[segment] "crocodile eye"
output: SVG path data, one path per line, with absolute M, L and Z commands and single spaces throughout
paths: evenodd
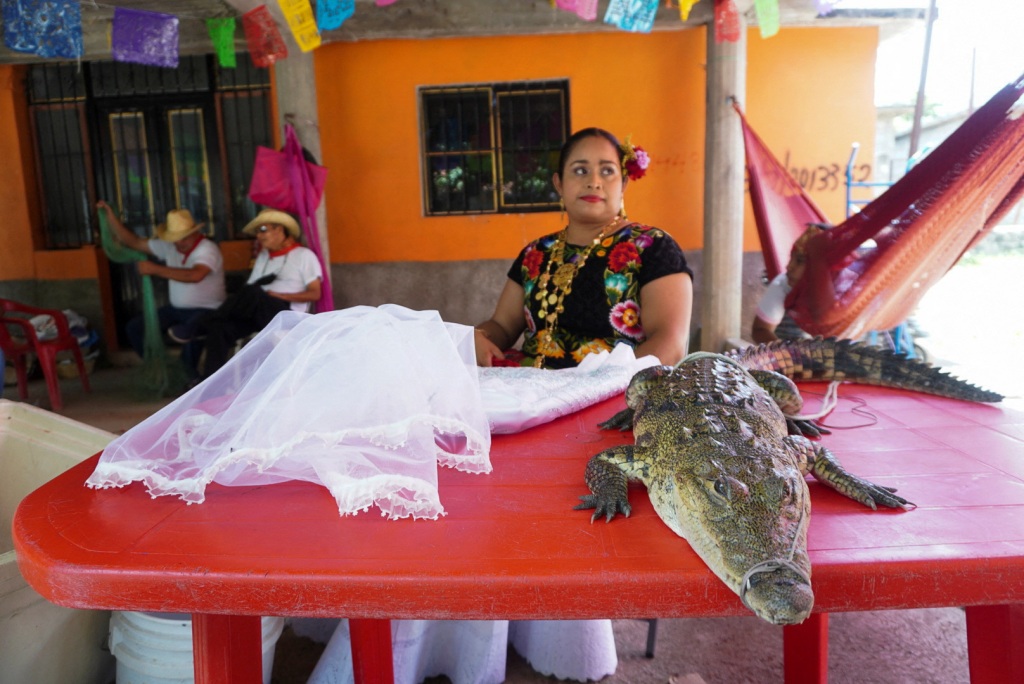
M 729 482 L 726 478 L 720 477 L 714 481 L 714 485 L 713 486 L 716 493 L 720 496 L 726 499 L 731 499 L 731 490 Z

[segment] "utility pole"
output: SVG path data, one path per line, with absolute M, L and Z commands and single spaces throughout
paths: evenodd
M 920 137 L 926 87 L 933 24 L 936 13 L 936 0 L 930 0 L 926 16 L 926 28 L 924 49 L 919 86 L 915 106 L 913 122 L 910 139 L 910 145 L 907 159 L 912 159 L 918 149 Z

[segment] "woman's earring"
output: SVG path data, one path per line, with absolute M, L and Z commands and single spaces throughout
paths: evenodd
M 562 197 L 560 196 L 559 200 L 560 210 L 560 222 L 565 222 L 565 207 L 564 202 Z
M 624 203 L 624 199 L 623 198 L 618 215 L 621 220 L 626 220 L 627 216 Z

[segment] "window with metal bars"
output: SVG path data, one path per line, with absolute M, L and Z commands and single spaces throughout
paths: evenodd
M 427 216 L 476 213 L 502 213 L 558 210 L 558 197 L 551 182 L 561 147 L 569 135 L 568 80 L 559 80 L 420 88 L 424 205 Z
M 37 181 L 42 201 L 45 246 L 50 249 L 74 248 L 93 243 L 96 233 L 94 204 L 104 198 L 122 212 L 126 225 L 147 236 L 172 208 L 187 208 L 205 225 L 208 236 L 231 240 L 258 208 L 246 197 L 257 146 L 272 144 L 269 72 L 255 67 L 247 54 L 239 54 L 236 69 L 221 69 L 210 56 L 183 57 L 177 70 L 114 62 L 36 64 L 29 68 L 29 107 L 36 154 Z

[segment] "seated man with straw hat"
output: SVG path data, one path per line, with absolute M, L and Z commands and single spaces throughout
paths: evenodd
M 230 297 L 217 309 L 201 316 L 194 327 L 196 336 L 205 338 L 206 357 L 202 377 L 208 377 L 225 364 L 232 349 L 238 340 L 261 330 L 280 312 L 288 309 L 306 313 L 320 297 L 323 274 L 319 260 L 312 250 L 300 244 L 301 230 L 296 220 L 289 214 L 271 209 L 264 209 L 241 231 L 247 235 L 254 236 L 260 245 L 260 249 L 245 287 Z
M 143 238 L 127 228 L 107 203 L 101 200 L 97 205 L 99 210 L 105 211 L 110 225 L 118 241 L 135 250 L 156 257 L 164 264 L 142 261 L 137 263 L 138 274 L 161 277 L 168 280 L 169 305 L 160 307 L 157 312 L 161 331 L 176 325 L 189 325 L 201 315 L 220 306 L 226 299 L 224 266 L 221 252 L 216 243 L 206 237 L 201 230 L 204 224 L 195 222 L 187 208 L 168 211 L 165 222 L 156 227 L 156 237 L 151 239 Z M 141 358 L 143 354 L 144 318 L 141 313 L 127 322 L 126 333 L 131 347 Z M 200 349 L 199 345 L 186 345 L 182 352 L 182 360 L 188 373 L 193 376 L 197 375 L 196 364 Z

